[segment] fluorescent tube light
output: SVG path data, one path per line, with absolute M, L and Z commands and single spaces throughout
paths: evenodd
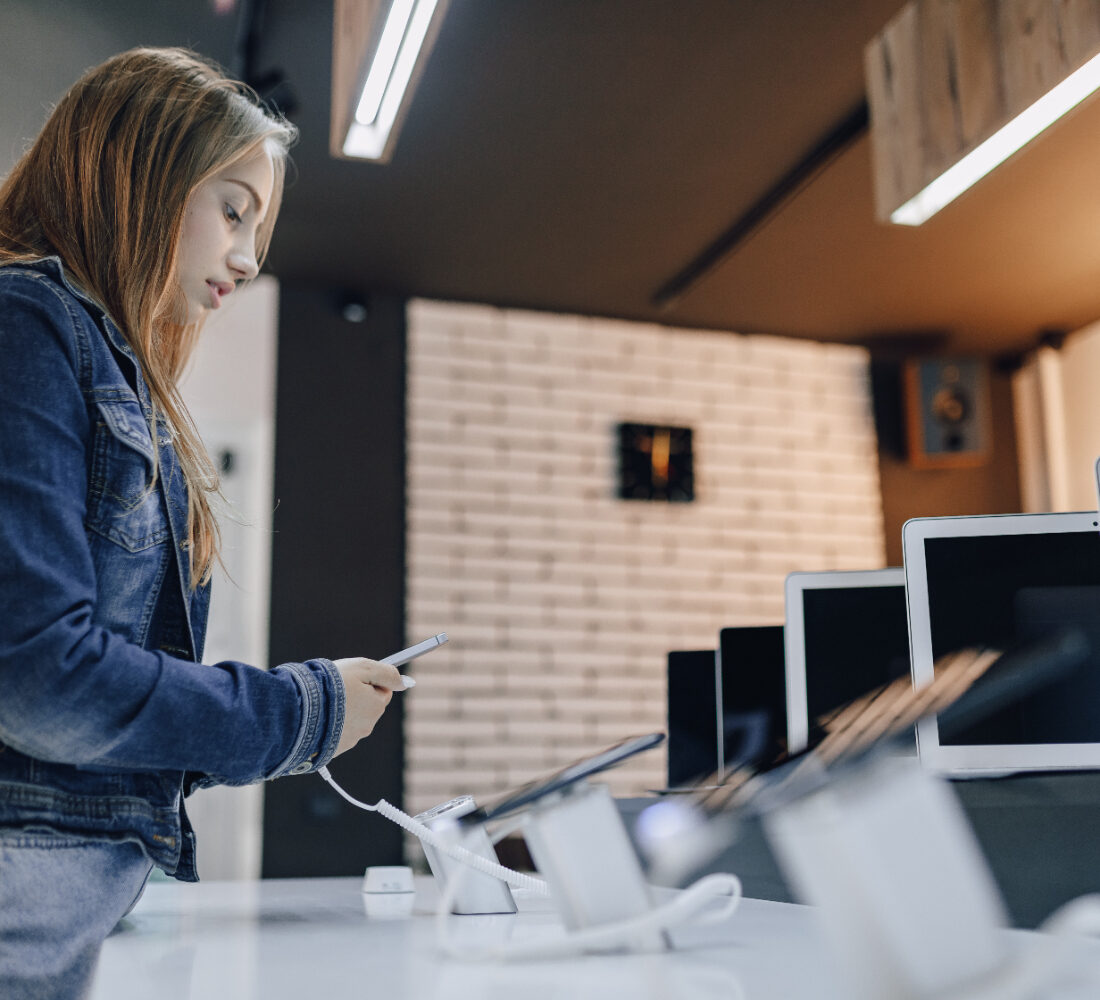
M 934 180 L 921 191 L 891 214 L 891 221 L 898 224 L 915 226 L 921 224 L 964 192 L 1100 87 L 1100 54 L 1091 59 Z
M 387 85 L 390 79 L 414 4 L 414 0 L 393 0 L 356 110 L 355 119 L 360 125 L 370 125 L 377 117 Z
M 344 156 L 379 160 L 385 152 L 388 138 L 399 112 L 439 0 L 394 0 L 381 36 L 378 48 L 357 106 L 355 119 L 350 125 L 343 147 Z

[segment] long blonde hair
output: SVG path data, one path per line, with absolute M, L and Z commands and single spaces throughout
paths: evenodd
M 154 441 L 158 414 L 168 423 L 188 490 L 188 547 L 192 588 L 208 581 L 219 554 L 220 536 L 210 500 L 219 490 L 218 475 L 179 394 L 178 384 L 203 322 L 180 324 L 187 311 L 175 275 L 181 228 L 188 197 L 205 178 L 267 146 L 276 169 L 272 202 L 257 236 L 257 262 L 264 260 L 281 199 L 287 154 L 298 134 L 294 126 L 264 109 L 254 93 L 193 52 L 176 48 L 136 48 L 118 55 L 87 72 L 62 98 L 33 144 L 0 187 L 0 266 L 57 254 L 74 282 L 104 307 L 136 355 L 152 398 Z

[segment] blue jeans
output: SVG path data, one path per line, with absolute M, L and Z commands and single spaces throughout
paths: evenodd
M 7 1000 L 74 1000 L 88 995 L 102 942 L 140 897 L 152 865 L 139 845 L 132 842 L 106 842 L 44 830 L 0 828 L 0 996 Z

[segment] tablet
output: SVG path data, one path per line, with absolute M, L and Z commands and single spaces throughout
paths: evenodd
M 506 816 L 551 794 L 565 789 L 576 782 L 617 765 L 636 754 L 659 745 L 665 738 L 665 733 L 652 733 L 623 739 L 597 753 L 580 759 L 554 772 L 533 780 L 503 794 L 461 818 L 462 823 L 486 822 Z
M 962 647 L 981 646 L 1009 650 L 1072 628 L 1081 629 L 1091 648 L 1100 652 L 1100 537 L 1097 512 L 1000 515 L 913 519 L 902 527 L 914 680 L 919 687 L 931 681 L 935 659 Z M 958 775 L 1100 767 L 1100 657 L 1091 653 L 1083 665 L 1064 678 L 1030 692 L 989 716 L 942 737 L 935 716 L 918 722 L 918 743 L 921 760 L 938 771 Z M 978 684 L 992 683 L 997 676 L 996 664 Z
M 724 627 L 719 634 L 718 669 L 718 699 L 721 709 L 720 770 L 737 765 L 765 766 L 776 760 L 786 749 L 787 734 L 784 629 L 782 625 Z
M 909 641 L 906 618 L 905 573 L 900 567 L 876 570 L 791 573 L 785 580 L 785 635 L 787 738 L 792 754 L 808 748 L 813 743 L 812 724 L 821 717 L 876 688 L 909 674 Z
M 677 788 L 720 769 L 721 759 L 716 673 L 716 650 L 670 651 L 667 657 L 667 779 L 669 788 Z

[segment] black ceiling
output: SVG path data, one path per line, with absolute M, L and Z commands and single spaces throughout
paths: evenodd
M 864 101 L 863 46 L 903 5 L 896 0 L 453 0 L 389 165 L 337 161 L 327 156 L 332 12 L 327 0 L 268 0 L 262 6 L 255 72 L 282 71 L 295 99 L 302 140 L 269 263 L 276 275 L 364 292 L 381 291 L 747 332 L 763 332 L 854 342 L 942 343 L 957 351 L 1012 352 L 1032 344 L 1045 329 L 1073 329 L 1100 317 L 1100 105 L 1092 101 L 919 230 L 884 226 L 873 219 L 868 135 L 862 133 L 667 308 L 654 304 L 655 294 L 750 209 L 826 135 Z M 37 1 L 56 11 L 59 32 L 74 10 L 91 8 L 121 46 L 140 43 L 189 44 L 232 66 L 242 0 L 229 15 L 216 16 L 212 3 Z

